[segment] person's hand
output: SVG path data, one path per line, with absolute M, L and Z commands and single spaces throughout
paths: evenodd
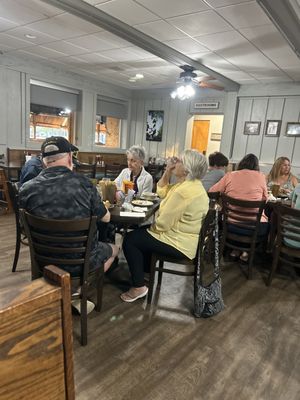
M 167 173 L 171 173 L 174 169 L 178 160 L 178 158 L 176 157 L 172 157 L 167 160 L 166 171 Z

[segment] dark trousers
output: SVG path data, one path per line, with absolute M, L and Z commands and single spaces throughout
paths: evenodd
M 132 278 L 133 286 L 136 287 L 142 287 L 144 284 L 144 272 L 150 272 L 151 253 L 156 253 L 181 259 L 185 257 L 185 255 L 175 248 L 156 239 L 148 233 L 146 227 L 137 229 L 126 234 L 123 244 L 123 248 L 124 254 L 128 263 Z

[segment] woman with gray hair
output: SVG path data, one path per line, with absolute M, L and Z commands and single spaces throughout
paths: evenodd
M 151 175 L 144 169 L 144 162 L 146 155 L 144 147 L 135 145 L 130 147 L 127 151 L 127 158 L 128 168 L 123 169 L 119 175 L 115 180 L 117 186 L 120 192 L 123 190 L 123 181 L 129 181 L 133 182 L 133 189 L 136 193 L 140 195 L 144 192 L 152 192 L 153 184 L 153 179 Z
M 132 277 L 133 285 L 129 290 L 121 295 L 121 299 L 126 302 L 132 302 L 147 295 L 148 289 L 144 284 L 144 271 L 149 272 L 152 252 L 178 258 L 186 257 L 193 259 L 196 254 L 200 229 L 208 210 L 208 197 L 201 181 L 207 170 L 207 162 L 205 157 L 196 150 L 185 150 L 179 159 L 175 158 L 167 165 L 166 170 L 157 185 L 157 191 L 162 200 L 156 221 L 149 229 L 142 228 L 132 231 L 125 236 L 123 244 L 124 254 L 127 260 Z M 177 180 L 177 184 L 169 184 L 171 174 L 174 174 Z

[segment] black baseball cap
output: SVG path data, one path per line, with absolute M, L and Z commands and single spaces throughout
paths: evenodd
M 78 151 L 78 148 L 69 142 L 66 138 L 58 136 L 53 136 L 48 138 L 43 142 L 43 143 L 41 147 L 42 156 L 45 157 L 55 155 L 61 153 L 67 153 L 71 152 Z

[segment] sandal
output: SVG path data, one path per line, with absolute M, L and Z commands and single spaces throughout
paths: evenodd
M 248 260 L 249 256 L 247 252 L 243 252 L 240 256 L 240 258 L 239 256 L 241 262 L 244 263 L 248 263 Z
M 148 288 L 146 287 L 144 291 L 141 293 L 137 295 L 134 294 L 135 288 L 132 288 L 128 291 L 121 294 L 120 297 L 124 302 L 133 302 L 140 298 L 142 298 L 146 296 L 148 292 Z

